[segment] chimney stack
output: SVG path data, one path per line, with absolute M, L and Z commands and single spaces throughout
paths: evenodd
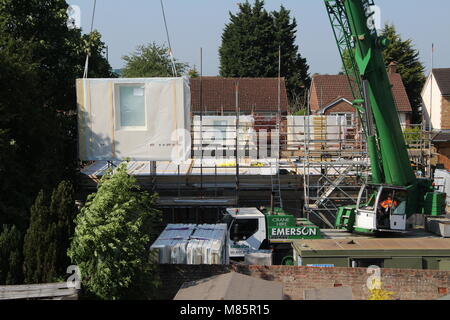
M 388 72 L 389 74 L 393 74 L 397 73 L 397 63 L 395 62 L 391 62 L 388 67 Z

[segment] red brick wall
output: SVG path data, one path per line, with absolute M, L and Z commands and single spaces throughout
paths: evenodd
M 320 268 L 273 266 L 269 267 L 257 266 L 197 266 L 161 265 L 160 270 L 162 285 L 159 290 L 161 299 L 173 299 L 179 289 L 184 282 L 197 280 L 233 271 L 271 281 L 277 281 L 284 284 L 284 291 L 286 299 L 297 300 L 303 299 L 304 290 L 310 288 L 327 288 L 339 286 L 352 286 L 354 298 L 358 300 L 366 300 L 368 296 L 367 281 L 370 275 L 365 268 Z M 394 298 L 402 300 L 433 300 L 450 293 L 450 272 L 445 271 L 425 270 L 384 269 L 380 272 L 383 288 L 395 293 Z
M 450 142 L 437 142 L 439 143 L 435 143 L 436 150 L 438 154 L 438 162 L 439 164 L 443 164 L 447 170 L 450 170 Z
M 311 95 L 310 102 L 310 109 L 311 113 L 316 113 L 320 108 L 321 107 L 319 101 L 317 93 L 317 90 L 315 85 L 312 85 Z
M 328 115 L 332 114 L 333 113 L 356 113 L 355 108 L 353 107 L 348 103 L 344 101 L 341 101 L 341 102 L 326 110 L 325 114 Z
M 446 130 L 450 129 L 450 97 L 442 97 L 441 117 L 441 129 Z

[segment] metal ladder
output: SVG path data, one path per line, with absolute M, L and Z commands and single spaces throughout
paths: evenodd
M 275 167 L 276 173 L 274 176 L 271 172 L 271 186 L 273 198 L 273 204 L 274 208 L 279 208 L 283 209 L 283 203 L 281 189 L 280 171 L 279 166 L 279 159 L 277 158 Z

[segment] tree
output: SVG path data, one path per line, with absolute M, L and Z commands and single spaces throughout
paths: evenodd
M 34 147 L 38 147 L 38 142 L 42 137 L 42 131 L 45 120 L 45 111 L 41 113 L 35 106 L 41 99 L 37 93 L 38 80 L 36 65 L 31 61 L 30 44 L 26 42 L 16 41 L 7 35 L 0 33 L 0 80 L 1 84 L 0 91 L 0 193 L 9 197 L 0 197 L 0 224 L 16 225 L 20 230 L 26 230 L 27 223 L 27 212 L 32 202 L 33 195 L 29 195 L 35 192 L 36 175 L 32 174 L 35 168 L 35 162 L 31 163 L 30 158 L 36 156 Z
M 65 0 L 29 0 L 25 1 L 3 0 L 0 7 L 0 31 L 11 36 L 12 38 L 30 42 L 33 59 L 38 65 L 40 79 L 45 85 L 41 87 L 41 94 L 46 102 L 46 106 L 58 110 L 75 110 L 75 79 L 83 75 L 86 53 L 91 54 L 90 72 L 89 76 L 101 75 L 106 76 L 112 76 L 111 68 L 103 56 L 104 45 L 100 40 L 100 34 L 96 31 L 87 35 L 82 35 L 80 29 L 70 29 L 67 25 L 68 17 L 67 13 L 68 5 Z
M 38 283 L 45 282 L 45 274 L 47 270 L 45 268 L 45 262 L 46 256 L 49 252 L 48 245 L 47 231 L 49 226 L 50 214 L 43 190 L 38 195 L 34 204 L 31 209 L 30 225 L 25 236 L 24 243 L 24 267 L 25 283 Z
M 421 92 L 426 81 L 426 78 L 424 73 L 425 69 L 419 58 L 419 51 L 415 49 L 411 39 L 406 40 L 402 40 L 401 36 L 397 33 L 394 25 L 386 24 L 381 35 L 387 38 L 390 43 L 383 53 L 386 63 L 386 67 L 393 62 L 397 63 L 397 69 L 402 78 L 404 84 L 413 110 L 413 114 L 412 123 L 421 123 L 422 118 L 420 108 L 422 105 Z
M 22 247 L 22 237 L 17 227 L 13 226 L 3 225 L 0 231 L 0 284 L 5 285 L 12 285 L 22 283 L 22 253 L 21 255 Z
M 73 234 L 74 227 L 73 220 L 75 216 L 76 209 L 74 203 L 74 193 L 72 185 L 66 181 L 62 181 L 52 193 L 51 201 L 49 205 L 47 200 L 43 191 L 40 192 L 31 210 L 31 216 L 30 225 L 25 236 L 24 245 L 24 261 L 25 279 L 27 283 L 38 283 L 53 282 L 65 275 L 66 269 L 70 264 L 67 253 L 70 243 L 70 238 Z
M 107 77 L 111 75 L 110 66 L 102 54 L 104 46 L 97 31 L 87 35 L 82 35 L 80 30 L 67 28 L 67 3 L 63 0 L 30 0 L 26 1 L 0 0 L 0 80 L 1 84 L 0 93 L 0 192 L 10 195 L 0 200 L 0 223 L 16 225 L 24 235 L 29 223 L 29 209 L 40 189 L 45 188 L 48 192 L 60 181 L 66 179 L 74 180 L 76 175 L 76 140 L 76 118 L 75 79 L 83 74 L 84 63 L 87 51 L 91 54 L 89 76 Z
M 7 220 L 0 223 L 14 224 L 25 232 L 29 221 L 27 214 L 39 190 L 43 187 L 49 192 L 59 181 L 67 179 L 75 180 L 77 161 L 76 133 L 77 129 L 76 118 L 75 79 L 82 76 L 86 54 L 91 53 L 89 76 L 108 77 L 112 74 L 110 66 L 102 54 L 104 46 L 97 31 L 87 35 L 82 35 L 80 30 L 67 28 L 67 3 L 63 0 L 30 0 L 26 1 L 0 0 L 0 78 L 2 85 L 0 89 L 0 128 L 3 138 L 0 144 L 0 191 L 6 191 L 10 196 L 0 201 L 0 216 Z
M 30 224 L 30 209 L 37 194 L 42 188 L 47 194 L 60 180 L 75 180 L 77 163 L 77 133 L 75 87 L 75 79 L 83 75 L 86 54 L 90 53 L 90 63 L 89 76 L 108 77 L 112 75 L 110 66 L 103 55 L 104 47 L 98 32 L 82 35 L 81 30 L 67 28 L 67 3 L 63 0 L 29 0 L 25 1 L 7 0 L 0 0 L 0 89 L 0 193 L 9 196 L 0 198 L 0 224 L 13 225 L 18 229 L 20 236 L 24 236 Z M 9 272 L 3 268 L 0 272 Z
M 193 65 L 195 66 L 188 71 L 188 76 L 191 78 L 196 78 L 200 77 L 200 74 L 195 65 Z
M 291 19 L 289 10 L 281 6 L 279 11 L 267 12 L 264 8 L 264 1 L 256 0 L 253 6 L 247 1 L 239 6 L 239 12 L 235 15 L 230 12 L 230 23 L 226 25 L 222 35 L 222 44 L 219 50 L 220 60 L 220 74 L 224 77 L 277 77 L 279 73 L 279 59 L 281 50 L 281 75 L 285 77 L 289 98 L 291 104 L 301 105 L 305 90 L 310 86 L 309 66 L 299 52 L 299 47 L 295 44 L 297 24 L 296 19 Z
M 305 58 L 303 58 L 299 52 L 299 47 L 295 44 L 296 38 L 297 23 L 295 17 L 291 23 L 290 11 L 281 6 L 280 11 L 274 11 L 273 14 L 275 26 L 277 43 L 281 49 L 281 74 L 286 77 L 286 86 L 290 96 L 291 104 L 295 104 L 297 110 L 305 104 L 304 95 L 311 83 L 311 79 L 309 73 L 309 67 Z
M 96 193 L 89 196 L 87 202 L 76 219 L 76 225 L 75 234 L 69 252 L 72 262 L 78 265 L 81 273 L 83 286 L 91 293 L 102 299 L 125 299 L 130 298 L 141 299 L 150 297 L 153 289 L 158 283 L 155 267 L 149 260 L 149 246 L 156 236 L 155 229 L 161 219 L 159 211 L 154 208 L 156 195 L 151 196 L 146 192 L 140 191 L 135 179 L 126 172 L 127 164 L 123 163 L 113 175 L 111 171 L 102 177 Z
M 67 181 L 62 181 L 53 192 L 50 207 L 50 212 L 52 216 L 52 223 L 50 226 L 48 234 L 51 236 L 50 241 L 54 246 L 54 255 L 49 262 L 53 267 L 57 276 L 63 276 L 66 272 L 67 268 L 70 264 L 70 260 L 67 254 L 67 252 L 70 246 L 70 241 L 73 235 L 75 226 L 74 221 L 77 210 L 75 206 L 74 191 L 72 184 Z
M 123 56 L 123 59 L 126 63 L 125 68 L 123 70 L 123 76 L 127 78 L 140 77 L 173 77 L 173 63 L 170 55 L 170 51 L 167 47 L 158 45 L 155 43 L 138 46 L 135 52 L 128 56 Z M 180 62 L 174 59 L 176 72 L 179 76 L 185 73 L 188 67 L 188 64 Z

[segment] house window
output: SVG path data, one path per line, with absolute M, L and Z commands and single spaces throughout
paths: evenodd
M 116 92 L 116 97 L 118 104 L 117 108 L 119 112 L 120 117 L 119 121 L 120 127 L 125 128 L 134 128 L 141 129 L 146 127 L 145 93 L 145 89 L 144 85 L 130 85 L 118 85 Z
M 354 124 L 355 114 L 353 113 L 333 113 L 330 115 L 336 116 L 345 117 L 345 124 L 347 127 L 351 127 L 355 125 Z

